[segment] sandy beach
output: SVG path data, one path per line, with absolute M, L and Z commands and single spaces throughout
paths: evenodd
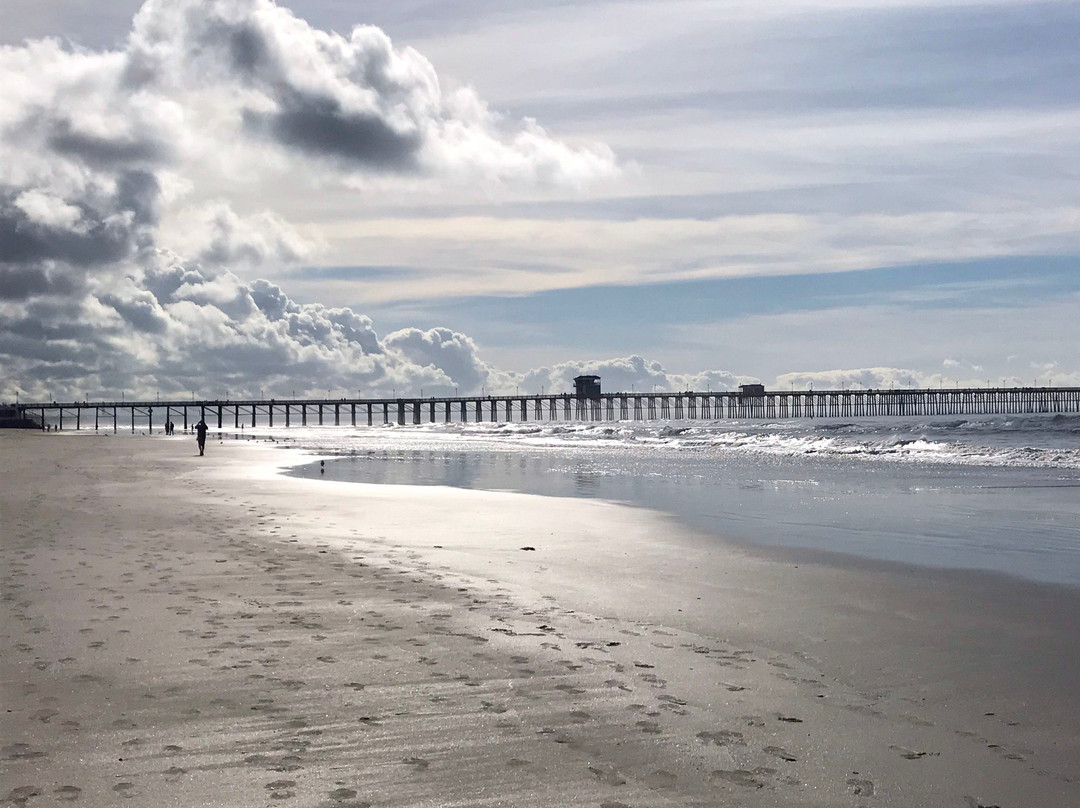
M 602 502 L 437 488 L 359 485 L 284 477 L 277 468 L 311 459 L 261 443 L 212 440 L 200 458 L 193 438 L 0 434 L 2 611 L 0 797 L 12 805 L 313 806 L 923 806 L 1058 808 L 1080 804 L 1080 591 L 985 575 L 853 562 L 809 553 L 756 552 L 703 540 L 658 513 Z

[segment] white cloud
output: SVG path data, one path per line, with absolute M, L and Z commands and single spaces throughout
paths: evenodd
M 928 376 L 911 370 L 885 367 L 874 367 L 838 370 L 788 373 L 779 375 L 776 379 L 776 386 L 781 390 L 790 388 L 826 390 L 855 389 L 917 388 L 925 386 Z
M 81 210 L 57 197 L 37 189 L 30 189 L 18 195 L 14 200 L 13 205 L 25 214 L 30 223 L 49 229 L 66 230 L 85 234 L 86 229 Z
M 317 256 L 324 245 L 302 235 L 288 222 L 272 211 L 266 210 L 246 216 L 239 215 L 223 199 L 181 208 L 164 223 L 159 233 L 159 242 L 174 252 L 182 252 L 190 261 L 224 267 L 241 267 L 258 272 L 284 266 L 293 266 Z
M 331 245 L 327 260 L 340 266 L 362 251 L 365 263 L 429 268 L 411 277 L 375 278 L 338 284 L 337 293 L 374 301 L 413 299 L 441 295 L 520 294 L 617 282 L 625 285 L 696 279 L 852 271 L 925 262 L 961 261 L 997 256 L 1080 251 L 1080 207 L 983 213 L 933 212 L 892 215 L 775 214 L 733 215 L 716 218 L 651 218 L 618 221 L 589 218 L 543 219 L 479 217 L 371 219 L 308 225 L 305 231 Z
M 489 373 L 470 338 L 445 329 L 400 331 L 381 342 L 370 319 L 347 308 L 298 303 L 269 281 L 243 281 L 240 272 L 269 272 L 310 259 L 323 245 L 266 208 L 240 212 L 207 190 L 210 173 L 239 186 L 271 173 L 303 186 L 349 187 L 372 175 L 381 183 L 476 180 L 574 187 L 618 172 L 612 151 L 602 144 L 570 145 L 553 138 L 532 121 L 514 121 L 496 114 L 468 87 L 444 93 L 433 66 L 414 48 L 397 48 L 379 28 L 359 26 L 346 36 L 316 29 L 269 0 L 150 0 L 140 10 L 124 47 L 110 51 L 79 50 L 49 39 L 0 49 L 0 270 L 0 373 L 10 389 L 49 389 L 54 394 L 108 394 L 137 384 L 157 392 L 213 388 L 307 391 L 329 387 L 376 393 L 426 384 L 434 391 L 485 384 Z
M 713 370 L 690 374 L 669 373 L 660 362 L 648 360 L 636 354 L 627 357 L 562 363 L 549 367 L 541 367 L 513 377 L 513 382 L 524 392 L 533 393 L 546 392 L 567 392 L 573 389 L 573 378 L 580 375 L 600 375 L 603 390 L 613 392 L 637 392 L 694 390 L 701 391 L 722 391 L 736 389 L 739 384 L 759 381 L 752 377 L 738 377 L 727 371 Z

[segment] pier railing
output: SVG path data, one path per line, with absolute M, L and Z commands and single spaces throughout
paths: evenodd
M 695 392 L 605 393 L 595 397 L 580 397 L 570 394 L 440 397 L 398 397 L 389 399 L 335 398 L 279 399 L 30 402 L 13 405 L 20 416 L 39 422 L 42 429 L 100 429 L 163 430 L 166 422 L 172 422 L 185 431 L 201 418 L 212 428 L 283 427 L 321 425 L 345 426 L 469 422 L 702 420 L 828 418 L 1080 412 L 1080 387 L 1017 387 L 995 388 L 766 391 L 758 395 L 735 392 Z

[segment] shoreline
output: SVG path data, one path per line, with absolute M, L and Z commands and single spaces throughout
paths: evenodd
M 1053 589 L 965 584 L 955 576 L 843 569 L 695 543 L 687 533 L 656 514 L 593 500 L 555 500 L 527 495 L 303 480 L 278 473 L 293 461 L 245 441 L 216 443 L 199 459 L 190 440 L 117 440 L 99 457 L 91 440 L 63 445 L 48 436 L 3 436 L 0 441 L 5 467 L 24 470 L 5 484 L 4 594 L 5 638 L 18 652 L 2 662 L 5 703 L 3 777 L 9 802 L 33 805 L 75 794 L 91 806 L 136 793 L 142 805 L 179 793 L 191 804 L 229 787 L 230 805 L 263 805 L 275 795 L 305 805 L 505 804 L 510 805 L 992 805 L 1059 806 L 1080 799 L 1080 700 L 1075 693 L 1077 600 Z M 1042 589 L 1044 619 L 1030 601 L 1034 588 Z
M 818 564 L 840 568 L 916 575 L 935 570 L 960 576 L 971 576 L 973 587 L 983 578 L 985 586 L 1023 584 L 1061 589 L 1063 595 L 1080 595 L 1080 579 L 1075 575 L 1053 579 L 988 566 L 936 563 L 931 559 L 916 561 L 839 549 L 772 541 L 766 536 L 751 538 L 745 535 L 735 535 L 711 524 L 706 525 L 700 515 L 687 515 L 651 502 L 616 499 L 596 494 L 554 494 L 540 489 L 496 488 L 481 484 L 471 485 L 464 484 L 450 486 L 465 491 L 501 491 L 557 499 L 566 498 L 608 502 L 672 518 L 677 525 L 676 531 L 691 540 L 722 542 L 726 546 L 782 562 L 798 562 Z M 314 460 L 289 466 L 283 470 L 287 475 L 305 479 L 365 484 L 364 480 L 350 479 L 348 473 L 333 474 L 333 464 L 363 456 L 335 454 L 317 455 Z M 332 474 L 329 478 L 320 476 L 319 459 L 325 459 Z M 1077 487 L 1072 483 L 1048 486 L 1032 485 L 1032 491 L 1050 487 Z M 437 484 L 426 481 L 418 485 L 426 487 Z M 486 448 L 475 450 L 482 455 L 491 450 Z M 393 484 L 382 481 L 380 485 Z

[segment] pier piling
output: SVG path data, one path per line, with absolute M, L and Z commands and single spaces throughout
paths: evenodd
M 1047 387 L 1039 388 L 998 388 L 812 391 L 695 392 L 607 393 L 580 397 L 570 394 L 522 396 L 446 397 L 379 399 L 306 400 L 178 401 L 129 401 L 17 403 L 16 410 L 39 421 L 43 430 L 51 428 L 45 419 L 52 413 L 57 431 L 66 427 L 70 410 L 75 410 L 75 430 L 82 429 L 82 409 L 94 408 L 94 430 L 99 429 L 102 411 L 112 414 L 114 432 L 118 430 L 119 412 L 126 409 L 133 434 L 141 423 L 153 433 L 155 409 L 164 409 L 166 422 L 172 421 L 174 409 L 182 418 L 184 432 L 189 431 L 188 410 L 195 407 L 204 422 L 209 408 L 216 413 L 217 428 L 222 430 L 225 410 L 232 407 L 234 427 L 240 429 L 241 411 L 250 412 L 250 426 L 256 427 L 264 410 L 268 427 L 275 425 L 275 408 L 284 409 L 284 427 L 292 426 L 292 408 L 299 407 L 301 424 L 307 425 L 308 406 L 316 407 L 318 424 L 324 424 L 324 408 L 333 405 L 334 426 L 342 426 L 342 405 L 348 405 L 348 425 L 357 426 L 357 406 L 363 408 L 368 426 L 374 426 L 375 408 L 381 406 L 384 425 L 391 423 L 391 404 L 395 405 L 397 425 L 436 423 L 440 409 L 444 423 L 458 422 L 607 421 L 840 418 L 949 416 L 1080 412 L 1080 387 Z

